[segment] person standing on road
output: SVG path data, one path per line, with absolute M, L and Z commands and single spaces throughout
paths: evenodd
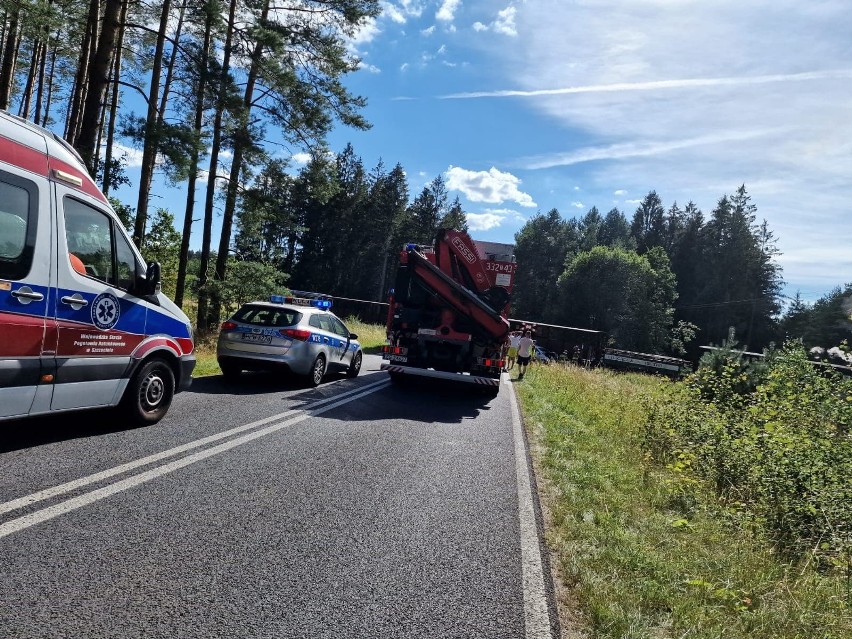
M 530 362 L 535 344 L 531 337 L 531 330 L 526 330 L 519 342 L 518 350 L 519 380 L 523 379 L 526 369 Z
M 505 369 L 507 372 L 512 370 L 516 362 L 516 359 L 518 355 L 518 349 L 521 336 L 520 331 L 512 331 L 509 336 L 509 346 L 507 356 L 506 368 Z

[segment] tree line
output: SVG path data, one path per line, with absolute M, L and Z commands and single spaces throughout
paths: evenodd
M 806 346 L 835 346 L 852 341 L 852 283 L 836 289 L 810 306 L 798 297 L 784 310 L 782 270 L 776 259 L 779 254 L 776 240 L 766 221 L 757 219 L 757 209 L 743 184 L 732 194 L 723 195 L 707 217 L 692 201 L 682 208 L 676 202 L 666 209 L 658 193 L 651 191 L 641 201 L 630 219 L 615 207 L 603 216 L 595 206 L 580 218 L 564 219 L 556 209 L 535 216 L 515 235 L 518 266 L 513 305 L 515 316 L 565 325 L 604 331 L 615 345 L 627 349 L 698 358 L 698 345 L 739 343 L 740 347 L 757 351 L 792 338 L 802 338 Z

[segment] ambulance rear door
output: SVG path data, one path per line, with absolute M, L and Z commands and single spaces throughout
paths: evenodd
M 42 359 L 48 322 L 48 312 L 50 296 L 51 244 L 51 226 L 48 182 L 46 178 L 46 158 L 44 153 L 0 136 L 0 419 L 29 414 L 42 374 Z M 25 164 L 26 168 L 14 165 L 10 162 Z

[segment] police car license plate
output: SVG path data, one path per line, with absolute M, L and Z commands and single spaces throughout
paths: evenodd
M 242 340 L 255 343 L 270 344 L 272 340 L 272 336 L 268 335 L 260 335 L 256 334 L 242 333 Z

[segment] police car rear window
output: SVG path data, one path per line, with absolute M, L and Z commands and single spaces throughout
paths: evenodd
M 234 315 L 233 320 L 237 322 L 270 327 L 285 327 L 294 325 L 300 321 L 302 314 L 297 311 L 289 309 L 260 306 L 245 305 Z

